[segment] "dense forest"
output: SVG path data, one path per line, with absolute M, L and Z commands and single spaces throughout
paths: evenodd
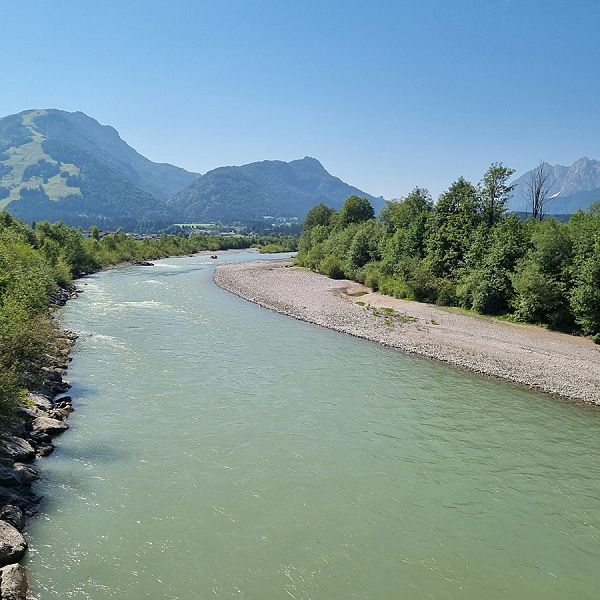
M 491 166 L 477 186 L 461 177 L 442 193 L 435 205 L 427 190 L 418 187 L 403 199 L 387 203 L 377 219 L 368 200 L 351 196 L 339 212 L 323 205 L 317 205 L 308 213 L 299 243 L 298 264 L 334 278 L 350 278 L 391 296 L 467 309 L 483 314 L 501 316 L 517 321 L 544 325 L 554 329 L 592 336 L 600 344 L 600 201 L 587 212 L 579 211 L 563 224 L 553 218 L 521 218 L 506 211 L 512 188 L 507 182 L 513 170 L 496 163 Z
M 32 228 L 5 212 L 0 212 L 0 421 L 6 420 L 25 397 L 25 390 L 34 388 L 43 369 L 47 355 L 53 355 L 53 346 L 61 343 L 61 336 L 52 317 L 51 300 L 58 288 L 69 286 L 73 278 L 119 263 L 141 261 L 167 256 L 186 255 L 205 250 L 213 251 L 254 246 L 285 249 L 293 246 L 295 240 L 284 238 L 221 237 L 205 236 L 180 237 L 164 235 L 157 239 L 135 240 L 121 232 L 101 236 L 97 228 L 92 228 L 91 237 L 85 238 L 81 231 L 59 223 L 39 222 Z

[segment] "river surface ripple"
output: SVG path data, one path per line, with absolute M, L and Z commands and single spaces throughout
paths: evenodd
M 200 256 L 159 261 L 154 268 L 132 268 L 101 273 L 78 282 L 86 292 L 66 307 L 63 324 L 81 335 L 69 373 L 76 410 L 70 420 L 71 429 L 57 440 L 57 452 L 40 463 L 44 477 L 37 490 L 46 496 L 41 515 L 29 523 L 31 591 L 39 599 L 249 599 L 253 600 L 444 599 L 596 599 L 600 589 L 600 412 L 463 372 L 278 315 L 226 293 L 211 282 L 214 261 Z M 224 254 L 218 261 L 257 260 L 256 253 Z

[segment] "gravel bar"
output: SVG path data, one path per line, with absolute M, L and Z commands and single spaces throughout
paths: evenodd
M 376 342 L 402 351 L 427 357 L 478 373 L 506 380 L 569 399 L 600 406 L 600 346 L 584 338 L 548 331 L 540 327 L 516 324 L 423 303 L 402 300 L 372 292 L 369 288 L 348 280 L 335 280 L 295 267 L 285 261 L 263 262 L 221 265 L 214 272 L 214 282 L 224 289 L 261 306 L 295 318 Z

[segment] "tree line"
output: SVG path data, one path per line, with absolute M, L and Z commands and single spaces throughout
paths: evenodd
M 97 228 L 91 228 L 91 237 L 85 237 L 80 229 L 75 229 L 60 223 L 37 222 L 32 228 L 5 212 L 0 212 L 0 422 L 10 418 L 16 408 L 25 398 L 25 391 L 36 387 L 49 355 L 54 355 L 54 347 L 61 342 L 62 337 L 52 317 L 50 300 L 59 287 L 68 287 L 74 278 L 118 263 L 144 261 L 168 256 L 187 255 L 204 250 L 213 251 L 277 243 L 289 246 L 295 241 L 287 238 L 276 238 L 196 236 L 184 237 L 164 235 L 156 239 L 136 240 L 126 234 L 118 232 L 102 236 Z
M 507 204 L 513 188 L 508 182 L 514 170 L 494 162 L 477 186 L 460 177 L 434 203 L 428 191 L 418 187 L 401 200 L 388 202 L 377 219 L 368 200 L 354 196 L 349 198 L 338 212 L 322 204 L 315 206 L 307 215 L 299 242 L 298 264 L 334 278 L 348 278 L 395 297 L 464 308 L 483 314 L 503 316 L 512 320 L 544 325 L 554 329 L 591 336 L 600 344 L 600 200 L 586 212 L 578 211 L 565 224 L 543 214 L 548 192 L 546 173 L 537 171 L 537 180 L 532 180 L 531 197 L 532 214 L 526 220 L 507 212 Z

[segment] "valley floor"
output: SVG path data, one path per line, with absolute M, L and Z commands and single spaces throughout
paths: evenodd
M 423 303 L 402 300 L 376 293 L 357 283 L 345 280 L 334 280 L 293 266 L 288 262 L 277 261 L 226 265 L 215 269 L 214 280 L 219 286 L 241 297 L 278 312 L 309 322 L 486 375 L 500 378 L 570 399 L 600 405 L 600 347 L 589 340 L 532 326 L 510 323 Z

